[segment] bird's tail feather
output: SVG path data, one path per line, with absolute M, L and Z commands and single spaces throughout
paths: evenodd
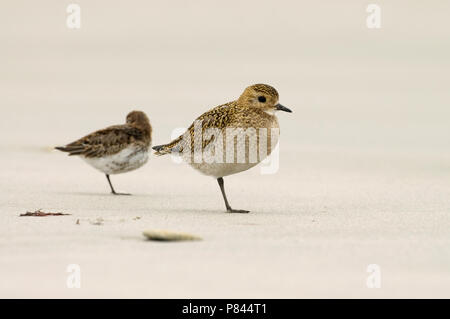
M 69 154 L 69 156 L 82 154 L 84 151 L 84 147 L 82 146 L 71 146 L 67 145 L 69 146 L 61 146 L 55 147 L 55 149 L 64 152 L 68 152 Z
M 167 144 L 155 146 L 152 147 L 152 149 L 156 151 L 155 154 L 156 155 L 160 156 L 172 153 L 175 149 L 178 151 L 179 151 L 177 145 L 181 140 L 182 138 L 182 136 L 181 136 Z

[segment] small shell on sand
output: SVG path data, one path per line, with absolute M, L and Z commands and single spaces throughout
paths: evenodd
M 147 239 L 157 241 L 184 241 L 201 240 L 201 238 L 190 234 L 174 232 L 162 230 L 148 230 L 143 232 L 143 234 Z

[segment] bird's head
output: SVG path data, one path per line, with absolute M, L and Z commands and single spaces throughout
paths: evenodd
M 265 112 L 271 114 L 278 110 L 288 112 L 292 112 L 291 110 L 278 103 L 279 95 L 275 88 L 271 86 L 264 84 L 256 84 L 246 88 L 237 101 L 242 105 L 246 106 L 260 109 Z
M 127 115 L 126 119 L 126 123 L 137 127 L 144 130 L 151 131 L 151 128 L 149 120 L 147 116 L 144 112 L 140 111 L 132 111 Z

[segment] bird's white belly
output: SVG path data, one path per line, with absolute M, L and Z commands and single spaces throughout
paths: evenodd
M 123 150 L 115 154 L 96 158 L 90 158 L 82 157 L 86 162 L 98 170 L 106 174 L 118 174 L 128 172 L 139 168 L 145 164 L 148 160 L 148 150 L 142 148 L 132 147 L 128 147 Z
M 191 159 L 190 165 L 195 169 L 206 175 L 216 177 L 222 177 L 238 173 L 249 169 L 257 165 L 269 155 L 278 143 L 279 134 L 279 130 L 276 126 L 275 129 L 274 134 L 269 137 L 271 139 L 270 146 L 264 145 L 265 149 L 265 152 L 260 152 L 261 145 L 258 143 L 249 143 L 244 149 L 240 148 L 243 153 L 242 162 L 238 157 L 237 152 L 239 141 L 230 150 L 224 143 L 223 160 L 222 162 L 216 161 L 215 152 L 203 152 L 202 162 L 198 163 Z M 227 152 L 232 152 L 232 161 L 227 160 Z M 215 144 L 213 148 L 218 147 Z M 249 155 L 253 153 L 253 157 Z
M 210 163 L 212 164 L 204 163 L 199 164 L 195 163 L 191 163 L 191 166 L 195 169 L 206 175 L 216 177 L 214 178 L 223 177 L 241 172 L 249 169 L 257 165 L 259 163 L 239 163 L 235 164 L 225 163 Z

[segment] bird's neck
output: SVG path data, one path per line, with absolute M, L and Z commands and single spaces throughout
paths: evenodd
M 152 130 L 151 126 L 150 125 L 147 121 L 144 121 L 140 122 L 136 122 L 132 124 L 135 127 L 139 129 L 143 132 L 146 137 L 151 138 Z

